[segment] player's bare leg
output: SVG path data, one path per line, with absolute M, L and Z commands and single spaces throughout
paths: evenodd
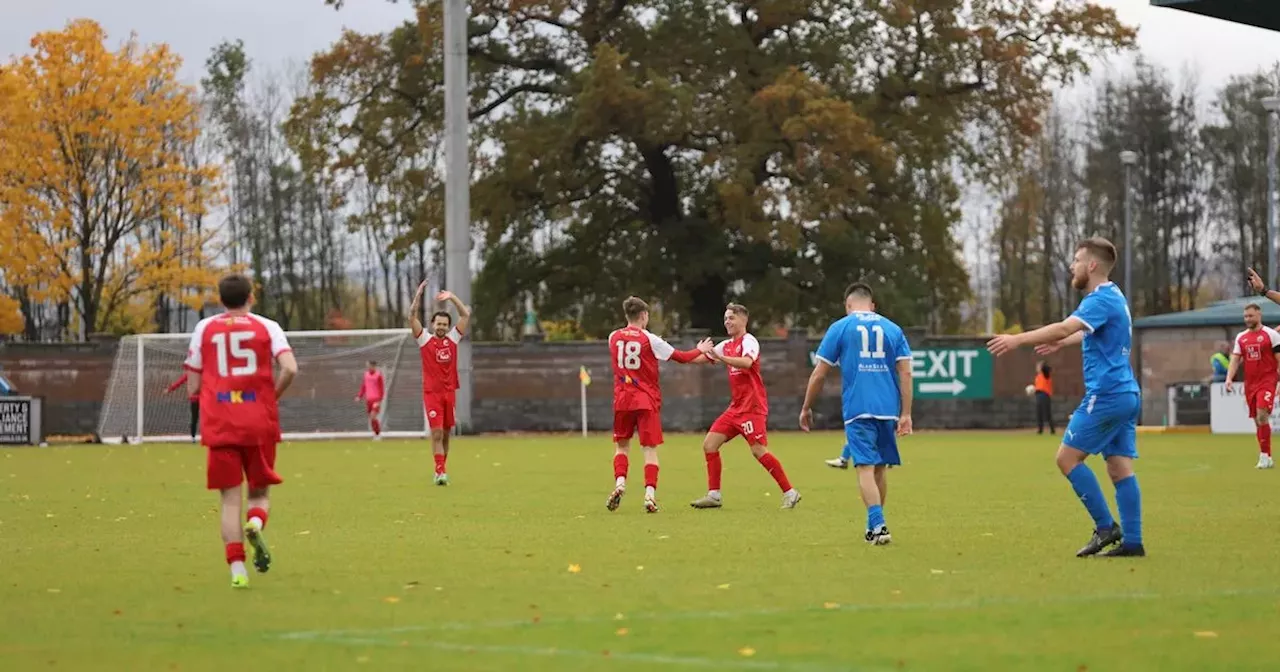
M 706 435 L 703 444 L 704 457 L 706 461 L 708 478 L 708 491 L 706 495 L 692 502 L 691 507 L 700 509 L 719 508 L 723 505 L 720 491 L 722 467 L 720 449 L 728 439 L 727 435 L 711 432 Z
M 791 484 L 785 473 L 781 464 L 776 457 L 771 454 L 766 445 L 760 444 L 748 444 L 752 454 L 757 460 L 775 480 L 783 494 L 781 509 L 793 509 L 801 499 L 801 495 Z
M 1269 469 L 1274 467 L 1274 462 L 1271 452 L 1271 437 L 1270 410 L 1264 407 L 1257 409 L 1255 416 L 1256 436 L 1260 452 L 1258 461 L 1256 465 L 1256 469 Z
M 659 510 L 656 500 L 656 491 L 659 468 L 657 446 L 641 446 L 644 454 L 645 491 L 644 508 L 649 513 L 655 513 Z
M 606 503 L 606 508 L 611 511 L 615 510 L 619 507 L 625 492 L 627 475 L 629 470 L 629 440 L 620 440 L 615 443 L 615 454 L 613 460 L 613 465 L 615 480 L 615 487 Z
M 241 515 L 242 496 L 241 487 L 238 485 L 234 487 L 220 490 L 220 528 L 226 554 L 226 560 L 230 568 L 233 588 L 243 588 L 248 586 Z
M 441 486 L 448 485 L 449 481 L 446 469 L 446 463 L 448 451 L 448 434 L 441 428 L 433 428 L 431 431 L 432 438 L 433 456 L 435 464 L 435 473 L 433 481 L 436 484 Z
M 251 487 L 248 492 L 247 503 L 248 507 L 243 528 L 245 537 L 253 550 L 253 562 L 256 569 L 259 573 L 264 573 L 269 570 L 271 563 L 271 556 L 263 532 L 268 519 L 269 501 L 269 487 L 255 488 Z
M 880 504 L 882 507 L 886 506 L 887 496 L 887 474 L 888 468 L 884 465 L 877 465 L 874 470 L 874 476 L 880 496 Z
M 890 543 L 891 537 L 884 518 L 879 483 L 876 477 L 877 470 L 884 468 L 870 465 L 855 465 L 857 473 L 860 495 L 868 513 L 868 519 L 865 540 L 869 543 L 876 545 L 884 545 Z

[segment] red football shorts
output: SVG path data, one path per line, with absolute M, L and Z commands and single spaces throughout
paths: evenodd
M 1255 388 L 1246 388 L 1246 402 L 1248 409 L 1249 417 L 1254 418 L 1259 410 L 1265 410 L 1268 414 L 1274 409 L 1274 400 L 1276 387 L 1274 383 L 1268 383 Z
M 430 393 L 424 394 L 424 409 L 427 415 L 428 422 L 431 429 L 451 430 L 455 424 L 455 395 L 452 391 L 448 393 Z
M 367 414 L 374 415 L 380 413 L 380 400 L 376 401 L 368 401 L 367 399 L 366 404 Z
M 767 446 L 767 415 L 752 413 L 742 413 L 731 409 L 725 411 L 713 424 L 709 431 L 726 436 L 728 441 L 737 436 L 743 436 L 749 445 L 758 445 Z
M 243 481 L 247 481 L 250 488 L 259 489 L 282 483 L 283 479 L 273 470 L 276 456 L 276 443 L 270 443 L 261 446 L 208 447 L 207 477 L 207 488 L 211 490 L 222 490 L 239 486 Z
M 663 444 L 663 435 L 660 411 L 646 409 L 642 410 L 629 410 L 615 411 L 613 437 L 615 442 L 630 440 L 632 436 L 638 433 L 638 439 L 641 447 L 655 447 Z

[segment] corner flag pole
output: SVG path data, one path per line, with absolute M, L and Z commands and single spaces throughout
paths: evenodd
M 581 415 L 582 431 L 582 435 L 585 439 L 588 435 L 588 418 L 587 395 L 587 388 L 591 382 L 589 372 L 585 366 L 580 366 L 580 371 L 579 373 L 580 383 Z

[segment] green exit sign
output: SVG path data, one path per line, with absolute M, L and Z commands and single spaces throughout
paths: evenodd
M 926 349 L 913 351 L 913 389 L 915 398 L 952 398 L 983 399 L 992 397 L 993 362 L 989 351 L 978 349 Z M 809 353 L 810 364 L 815 365 L 816 361 L 816 350 Z
M 914 394 L 917 399 L 942 398 L 991 398 L 993 394 L 992 386 L 993 370 L 992 356 L 984 349 L 925 349 L 913 351 L 912 367 Z

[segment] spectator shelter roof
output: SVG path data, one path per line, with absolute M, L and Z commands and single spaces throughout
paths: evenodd
M 1280 32 L 1280 0 L 1151 0 L 1151 5 L 1185 11 L 1205 16 Z
M 1236 326 L 1243 328 L 1243 308 L 1250 303 L 1257 303 L 1262 309 L 1264 325 L 1280 325 L 1280 306 L 1263 297 L 1247 296 L 1239 298 L 1226 300 L 1211 304 L 1203 308 L 1180 312 L 1148 316 L 1134 320 L 1134 326 L 1139 329 L 1158 328 Z

